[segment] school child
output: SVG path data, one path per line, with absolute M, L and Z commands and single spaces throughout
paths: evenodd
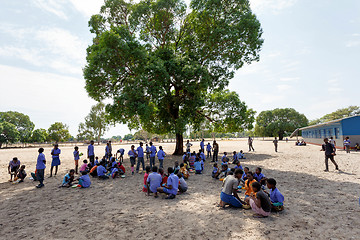
M 168 170 L 169 177 L 168 177 L 166 185 L 164 187 L 160 187 L 156 190 L 159 192 L 168 194 L 168 197 L 165 199 L 173 199 L 176 197 L 178 190 L 179 183 L 179 179 L 177 175 L 174 174 L 174 171 L 172 167 L 169 167 Z
M 80 158 L 79 150 L 77 149 L 79 149 L 76 145 L 74 148 L 73 157 L 74 155 L 75 167 L 75 173 L 78 174 L 78 162 Z
M 222 164 L 221 166 L 221 170 L 219 175 L 219 179 L 222 180 L 226 177 L 231 170 L 229 169 L 227 164 Z
M 14 180 L 17 175 L 17 173 L 20 167 L 20 162 L 17 157 L 15 157 L 9 162 L 8 171 L 9 175 L 10 173 L 10 178 L 9 182 L 12 182 L 13 181 L 13 177 L 14 175 Z
M 161 175 L 162 179 L 162 181 L 161 186 L 165 185 L 167 181 L 168 177 L 166 173 L 165 173 L 163 168 L 159 168 L 159 174 Z
M 135 150 L 135 146 L 133 145 L 132 144 L 131 149 L 128 153 L 129 157 L 130 157 L 131 169 L 132 175 L 134 175 L 134 167 L 137 155 L 136 151 Z
M 98 163 L 93 167 L 92 167 L 90 171 L 90 175 L 93 177 L 97 177 L 97 169 L 100 164 Z M 85 171 L 81 171 L 79 172 L 83 172 Z
M 154 193 L 154 197 L 156 198 L 158 197 L 157 192 L 157 188 L 161 187 L 162 181 L 163 180 L 161 174 L 157 172 L 158 170 L 159 169 L 155 166 L 153 166 L 152 171 L 147 178 L 146 182 L 147 188 L 147 193 L 149 197 L 150 193 L 150 192 Z
M 62 186 L 61 184 L 60 187 L 71 187 L 72 185 L 73 180 L 74 182 L 74 178 L 75 170 L 73 169 L 71 169 L 68 174 L 65 175 L 62 182 Z
M 111 158 L 109 166 L 109 170 L 112 171 L 112 169 L 116 167 L 117 165 L 117 161 L 116 163 L 115 158 Z
M 121 162 L 119 162 L 118 165 L 118 167 L 120 174 L 124 175 L 126 171 L 124 166 L 123 166 Z
M 199 158 L 196 158 L 196 160 L 194 164 L 195 169 L 195 173 L 197 174 L 201 174 L 202 172 L 202 166 Z
M 35 186 L 38 188 L 42 188 L 44 186 L 43 182 L 44 178 L 44 173 L 46 166 L 46 161 L 44 153 L 43 155 L 44 150 L 43 148 L 39 148 L 38 153 L 39 151 L 38 159 L 37 157 L 36 172 L 36 178 L 39 182 L 39 185 Z
M 187 191 L 188 187 L 188 186 L 184 178 L 183 179 L 183 175 L 179 172 L 177 175 L 179 179 L 179 183 L 178 190 L 180 193 L 183 193 Z
M 97 175 L 99 179 L 108 179 L 110 178 L 106 175 L 107 171 L 105 167 L 105 163 L 103 161 L 102 164 L 99 165 L 96 170 L 97 170 Z
M 146 159 L 149 160 L 150 156 L 150 151 L 151 153 L 150 148 L 148 145 L 149 144 L 146 144 Z
M 238 155 L 238 159 L 246 159 L 244 154 L 243 151 L 244 150 L 240 150 L 239 154 Z
M 22 165 L 19 170 L 17 176 L 17 177 L 19 181 L 17 182 L 23 182 L 27 175 L 26 171 L 25 170 L 25 165 Z
M 254 192 L 252 186 L 253 183 L 256 182 L 256 181 L 253 176 L 253 173 L 250 171 L 248 171 L 247 176 L 248 179 L 245 182 L 245 186 L 244 186 L 246 191 L 245 192 L 245 199 L 251 196 Z
M 245 182 L 248 178 L 247 177 L 248 171 L 249 173 L 249 168 L 247 167 L 244 168 L 244 172 L 242 178 L 242 180 Z
M 200 156 L 201 161 L 205 162 L 206 161 L 206 157 L 203 150 L 199 149 L 201 150 L 199 150 Z
M 206 147 L 207 153 L 207 158 L 211 157 L 210 158 L 212 157 L 211 153 L 212 147 L 210 143 L 208 143 Z
M 220 196 L 220 200 L 219 207 L 223 207 L 224 208 L 227 204 L 233 207 L 239 208 L 243 207 L 244 202 L 239 198 L 237 190 L 238 190 L 238 182 L 241 177 L 243 173 L 241 169 L 236 169 L 235 172 L 230 175 L 229 174 L 223 182 L 222 190 Z
M 235 169 L 239 168 L 239 169 L 243 170 L 243 166 L 242 168 L 241 164 L 239 160 L 236 162 L 236 166 L 234 167 Z
M 80 172 L 84 171 L 88 169 L 88 161 L 87 160 L 83 160 L 83 164 L 81 166 L 79 170 Z
M 150 166 L 146 166 L 145 169 L 146 173 L 145 171 L 144 178 L 144 185 L 142 191 L 146 193 L 148 189 L 147 188 L 147 180 L 151 170 Z
M 212 178 L 218 179 L 219 173 L 220 175 L 220 169 L 219 171 L 218 164 L 216 163 L 214 163 L 213 168 L 212 174 Z
M 180 165 L 180 173 L 182 173 L 182 174 L 184 178 L 184 179 L 188 179 L 189 175 L 189 173 L 186 167 L 186 164 L 182 163 Z
M 154 146 L 152 142 L 149 143 L 150 147 L 149 149 L 150 151 L 150 167 L 155 166 L 155 158 L 157 151 L 156 147 Z
M 265 185 L 266 183 L 266 178 L 264 174 L 262 173 L 262 169 L 259 167 L 257 167 L 255 171 L 255 174 L 253 175 L 256 180 L 262 185 Z
M 271 202 L 269 196 L 261 190 L 261 185 L 259 182 L 256 182 L 252 183 L 252 188 L 254 192 L 250 194 L 252 195 L 248 198 L 244 200 L 250 205 L 252 209 L 255 213 L 254 217 L 267 217 L 270 215 L 271 209 Z
M 52 177 L 53 167 L 55 167 L 55 175 L 54 173 L 55 177 L 57 175 L 58 167 L 61 164 L 59 156 L 61 154 L 61 150 L 58 148 L 58 144 L 55 144 L 54 147 L 51 152 L 52 158 L 51 168 L 50 171 L 50 176 L 48 177 Z
M 238 156 L 235 150 L 233 153 L 233 160 L 232 164 L 236 164 L 238 161 Z
M 98 164 L 99 162 L 98 158 L 99 160 L 98 156 L 95 157 L 94 166 Z M 92 167 L 93 167 L 93 166 L 92 165 Z
M 271 203 L 272 207 L 272 210 L 277 211 L 282 211 L 283 209 L 284 196 L 282 195 L 276 186 L 276 180 L 272 178 L 268 178 L 266 182 L 267 182 L 267 186 L 270 190 L 269 196 L 270 196 Z
M 163 168 L 163 164 L 164 158 L 166 155 L 164 151 L 163 150 L 162 146 L 159 146 L 159 151 L 157 152 L 157 156 L 160 164 L 159 167 L 162 168 Z
M 180 167 L 178 161 L 175 161 L 174 166 L 174 171 L 176 175 L 180 170 Z
M 195 153 L 192 153 L 190 157 L 189 158 L 189 164 L 190 168 L 194 168 L 195 158 L 196 160 Z
M 89 188 L 91 184 L 91 181 L 89 175 L 88 176 L 87 171 L 83 171 L 81 172 L 82 176 L 79 179 L 79 185 L 83 188 Z
M 228 163 L 229 161 L 228 157 L 227 156 L 227 152 L 224 152 L 224 154 L 222 158 L 222 162 L 224 163 Z

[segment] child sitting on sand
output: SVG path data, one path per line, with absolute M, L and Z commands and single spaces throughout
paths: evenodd
M 229 169 L 227 164 L 223 164 L 221 170 L 220 174 L 219 175 L 220 180 L 222 180 L 229 174 L 227 173 L 231 171 L 230 167 Z
M 158 197 L 157 192 L 157 187 L 158 189 L 161 185 L 162 181 L 162 176 L 157 172 L 158 170 L 159 169 L 155 166 L 153 166 L 152 171 L 147 178 L 146 182 L 147 190 L 147 195 L 149 196 L 151 192 L 154 193 L 154 197 L 156 198 Z
M 93 177 L 97 177 L 97 167 L 101 164 L 97 163 L 94 167 L 92 167 L 90 171 L 90 175 Z
M 159 168 L 159 171 L 158 169 L 160 176 L 161 174 L 162 180 L 161 186 L 165 185 L 167 181 L 168 177 L 166 173 L 165 173 L 163 168 Z
M 282 211 L 283 209 L 284 196 L 283 196 L 277 188 L 276 185 L 276 180 L 272 178 L 268 178 L 270 179 L 267 179 L 267 186 L 270 190 L 270 194 L 269 194 L 271 202 L 272 208 L 272 210 L 277 211 Z
M 236 152 L 237 151 L 233 151 L 233 160 L 232 164 L 236 164 L 238 161 L 238 156 Z
M 238 159 L 246 159 L 244 155 L 243 150 L 240 150 L 239 154 L 238 155 Z
M 99 179 L 108 179 L 110 178 L 106 175 L 107 171 L 105 167 L 105 162 L 103 162 L 97 167 L 96 171 L 97 169 L 97 175 Z
M 235 169 L 239 168 L 239 169 L 243 170 L 243 166 L 242 168 L 241 164 L 239 160 L 236 162 L 236 166 L 234 167 Z
M 63 179 L 62 185 L 59 187 L 71 187 L 72 185 L 73 180 L 74 182 L 74 178 L 75 170 L 74 169 L 71 169 L 68 174 L 65 175 Z
M 177 175 L 179 179 L 179 185 L 178 189 L 180 193 L 183 193 L 187 191 L 188 187 L 186 182 L 181 173 L 178 173 Z
M 123 167 L 122 162 L 118 162 L 118 168 L 121 175 L 124 175 L 126 171 L 124 165 Z
M 251 196 L 254 192 L 253 187 L 252 189 L 252 184 L 257 181 L 253 178 L 253 173 L 250 171 L 248 171 L 247 176 L 248 179 L 245 182 L 245 186 L 244 186 L 246 191 L 245 194 L 245 199 Z
M 250 205 L 252 209 L 255 213 L 254 217 L 267 217 L 270 215 L 271 207 L 271 203 L 269 198 L 268 195 L 261 190 L 261 185 L 259 182 L 256 182 L 252 183 L 252 188 L 254 192 L 254 193 L 251 194 L 249 198 L 245 199 L 246 202 Z
M 264 174 L 262 173 L 262 169 L 259 167 L 257 167 L 255 171 L 255 174 L 253 174 L 254 178 L 262 185 L 265 185 L 266 183 L 266 178 Z
M 220 173 L 220 171 L 218 167 L 217 163 L 214 163 L 213 165 L 212 178 L 218 179 L 218 177 Z
M 156 190 L 159 192 L 168 194 L 168 197 L 165 199 L 173 199 L 176 197 L 178 190 L 179 183 L 179 179 L 177 175 L 174 174 L 174 171 L 172 167 L 169 167 L 168 170 L 169 177 L 168 177 L 166 185 L 164 187 L 160 187 Z
M 195 169 L 195 173 L 197 174 L 201 174 L 202 172 L 202 166 L 199 158 L 196 158 L 196 160 L 194 164 Z
M 175 161 L 174 164 L 174 171 L 177 175 L 177 171 L 178 173 L 180 171 L 180 167 L 178 161 Z
M 91 183 L 91 181 L 89 175 L 88 176 L 87 171 L 83 171 L 81 172 L 82 176 L 79 179 L 79 184 L 82 188 L 86 188 L 90 187 Z
M 355 147 L 356 152 L 359 151 L 360 151 L 360 146 L 358 142 L 357 144 L 356 142 Z
M 182 173 L 182 174 L 184 178 L 184 179 L 188 179 L 189 175 L 189 173 L 186 167 L 186 164 L 182 163 L 180 165 L 180 173 Z
M 189 158 L 189 164 L 190 168 L 194 168 L 195 158 L 196 160 L 195 153 L 192 153 L 190 157 Z
M 244 182 L 248 179 L 247 176 L 248 171 L 249 173 L 249 168 L 247 167 L 245 167 L 244 170 L 243 177 L 242 175 L 242 179 Z
M 221 160 L 222 160 L 222 164 L 226 164 L 225 163 L 227 164 L 229 162 L 229 158 L 227 156 L 227 152 L 224 152 L 224 154 Z
M 118 167 L 118 165 L 114 165 L 116 166 L 111 169 L 111 174 L 110 174 L 113 179 L 117 178 L 118 176 L 119 178 L 120 173 Z
M 144 183 L 142 191 L 146 193 L 147 191 L 147 179 L 149 175 L 151 170 L 150 166 L 146 166 L 145 169 L 146 173 L 145 171 L 144 178 Z
M 22 165 L 19 170 L 17 176 L 17 177 L 19 181 L 19 182 L 23 182 L 27 175 L 26 171 L 25 170 L 25 165 Z
M 88 161 L 87 160 L 83 160 L 83 164 L 81 166 L 79 170 L 80 172 L 84 171 L 88 169 Z

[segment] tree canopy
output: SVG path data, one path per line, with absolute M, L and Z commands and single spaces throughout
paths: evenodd
M 5 122 L 0 122 L 0 149 L 4 143 L 14 143 L 20 140 L 20 134 L 15 125 L 11 123 L 4 121 Z
M 109 124 L 106 118 L 105 107 L 105 105 L 101 102 L 99 102 L 99 103 L 91 107 L 90 113 L 85 117 L 85 121 L 84 123 L 80 123 L 79 128 L 79 130 L 78 139 L 85 140 L 85 139 L 89 140 L 96 139 L 99 144 L 100 140 L 100 139 L 105 133 L 108 129 Z
M 49 134 L 48 136 L 48 133 L 46 129 L 39 128 L 41 129 L 36 129 L 32 132 L 31 141 L 31 142 L 42 143 L 46 142 L 48 138 Z
M 313 125 L 323 123 L 347 117 L 355 116 L 356 115 L 360 115 L 360 107 L 358 106 L 350 106 L 348 107 L 339 109 L 331 113 L 327 114 L 322 117 L 318 119 L 313 120 L 308 124 Z
M 64 142 L 69 140 L 71 137 L 70 133 L 69 132 L 68 127 L 67 125 L 60 122 L 54 122 L 56 123 L 52 124 L 48 130 L 48 136 L 50 141 L 60 142 Z
M 254 112 L 249 110 L 245 104 L 239 100 L 239 95 L 227 91 L 223 92 L 234 75 L 234 71 L 251 62 L 259 60 L 259 52 L 263 43 L 261 26 L 255 15 L 251 11 L 248 0 L 192 0 L 189 9 L 183 0 L 142 0 L 138 3 L 121 0 L 106 0 L 99 13 L 92 16 L 89 22 L 90 31 L 95 34 L 92 45 L 87 48 L 87 64 L 84 69 L 84 77 L 86 81 L 86 90 L 94 100 L 113 99 L 112 103 L 105 106 L 110 118 L 113 122 L 127 123 L 130 129 L 143 129 L 151 133 L 164 134 L 171 133 L 176 134 L 177 143 L 174 154 L 183 154 L 183 134 L 187 126 L 200 127 L 203 122 L 210 121 L 214 127 L 223 130 L 249 126 Z M 230 119 L 230 112 L 234 114 L 236 120 Z M 220 112 L 216 107 L 222 107 Z
M 255 134 L 258 136 L 269 137 L 273 137 L 277 136 L 281 141 L 286 133 L 290 134 L 291 133 L 298 128 L 303 127 L 308 125 L 308 120 L 304 114 L 299 114 L 296 110 L 291 108 L 286 108 L 282 109 L 276 108 L 278 109 L 263 111 L 261 112 L 256 119 Z
M 19 141 L 23 143 L 28 142 L 29 142 L 32 134 L 32 132 L 35 126 L 33 122 L 30 119 L 28 115 L 14 111 L 9 111 L 5 112 L 0 112 L 0 122 L 7 122 L 12 124 L 15 126 L 19 133 L 19 139 L 16 140 Z

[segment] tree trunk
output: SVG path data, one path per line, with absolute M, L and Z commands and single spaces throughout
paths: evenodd
M 182 134 L 178 134 L 177 132 L 176 137 L 176 147 L 174 152 L 173 155 L 183 155 L 184 151 L 183 150 L 183 136 Z
M 283 140 L 284 134 L 284 132 L 280 132 L 279 135 L 279 140 Z

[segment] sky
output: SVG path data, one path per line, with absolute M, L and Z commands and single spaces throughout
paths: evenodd
M 337 109 L 351 105 L 360 105 L 359 87 L 360 63 L 360 1 L 356 0 L 338 1 L 332 0 L 250 0 L 252 9 L 262 24 L 264 42 L 260 55 L 260 61 L 245 66 L 236 72 L 234 79 L 230 80 L 229 89 L 238 93 L 242 101 L 259 113 L 264 110 L 291 107 L 304 114 L 310 119 L 318 118 Z M 92 15 L 99 12 L 103 0 L 16 0 L 16 1 L 0 1 L 0 111 L 17 111 L 29 115 L 36 128 L 49 128 L 52 123 L 61 122 L 68 124 L 71 135 L 76 136 L 79 125 L 96 102 L 87 96 L 82 70 L 86 63 L 86 47 L 91 44 L 93 36 L 89 31 L 88 21 Z M 105 137 L 117 135 L 123 136 L 131 131 L 124 125 L 118 125 L 110 128 Z

